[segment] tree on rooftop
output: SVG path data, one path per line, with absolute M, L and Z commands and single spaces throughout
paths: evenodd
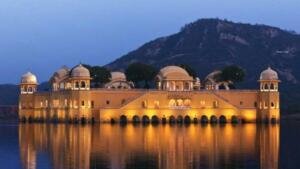
M 104 84 L 109 82 L 111 77 L 110 71 L 107 68 L 99 66 L 83 65 L 88 69 L 89 69 L 92 80 L 91 79 L 92 87 L 100 87 L 104 85 Z
M 178 66 L 184 69 L 188 72 L 188 74 L 194 78 L 198 77 L 197 76 L 197 74 L 195 70 L 189 65 L 183 64 L 179 64 Z
M 150 87 L 149 82 L 153 81 L 153 80 L 157 73 L 156 69 L 153 66 L 142 63 L 140 63 L 136 62 L 129 65 L 125 72 L 127 79 L 128 80 L 134 82 L 136 87 L 138 88 L 140 87 L 139 83 L 144 83 L 143 89 L 144 88 L 148 88 Z
M 228 84 L 230 88 L 235 88 L 235 87 L 234 83 L 238 83 L 243 81 L 245 77 L 245 71 L 241 68 L 240 67 L 235 65 L 230 65 L 232 66 L 227 66 L 223 68 L 219 74 L 217 74 L 215 78 L 217 82 L 223 82 Z

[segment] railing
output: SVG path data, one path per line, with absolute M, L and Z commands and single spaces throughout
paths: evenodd
M 92 88 L 89 90 L 75 90 L 74 91 L 98 91 L 113 92 L 125 91 L 130 92 L 169 92 L 171 93 L 175 92 L 188 93 L 192 92 L 193 93 L 206 93 L 215 92 L 219 93 L 226 92 L 257 92 L 260 90 L 258 89 L 240 89 L 222 90 L 206 90 L 206 89 L 185 91 L 186 90 L 176 91 L 168 90 L 150 89 L 116 89 L 98 88 Z M 43 94 L 65 92 L 69 92 L 73 90 L 60 90 L 62 91 L 39 91 L 35 93 L 37 94 Z

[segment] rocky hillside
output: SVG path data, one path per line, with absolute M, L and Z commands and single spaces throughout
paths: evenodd
M 300 107 L 296 108 L 298 104 L 296 100 L 300 100 L 300 95 L 293 91 L 300 91 L 300 87 L 299 83 L 300 77 L 300 35 L 274 27 L 263 25 L 253 25 L 240 23 L 236 23 L 224 20 L 214 19 L 202 19 L 185 26 L 177 33 L 169 36 L 156 39 L 143 45 L 136 50 L 124 55 L 106 66 L 111 69 L 123 69 L 132 62 L 141 62 L 151 64 L 158 68 L 166 65 L 175 64 L 188 64 L 196 70 L 201 80 L 204 79 L 207 74 L 216 69 L 219 69 L 227 65 L 237 64 L 246 70 L 246 80 L 239 87 L 254 88 L 258 86 L 257 82 L 260 72 L 269 66 L 278 71 L 282 84 L 282 94 L 284 103 L 282 106 L 285 110 L 294 111 L 300 111 Z
M 265 69 L 269 65 L 276 69 L 279 73 L 282 80 L 292 84 L 297 84 L 300 78 L 300 70 L 296 67 L 300 65 L 300 35 L 269 26 L 244 24 L 215 19 L 202 19 L 183 27 L 180 32 L 166 37 L 159 38 L 148 43 L 107 65 L 110 69 L 117 69 L 124 68 L 129 64 L 133 62 L 140 62 L 149 63 L 158 67 L 171 64 L 180 64 L 182 63 L 191 65 L 199 74 L 202 79 L 210 72 L 216 69 L 229 65 L 234 64 L 242 66 L 246 71 L 248 76 L 247 81 L 251 84 L 255 84 L 261 70 Z

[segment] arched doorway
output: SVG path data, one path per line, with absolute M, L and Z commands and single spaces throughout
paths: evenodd
M 276 124 L 277 122 L 277 120 L 274 116 L 273 118 L 272 116 L 271 121 L 272 124 Z
M 132 119 L 132 122 L 135 123 L 140 123 L 140 119 L 139 116 L 135 115 L 134 115 Z
M 184 118 L 184 123 L 186 124 L 190 124 L 191 123 L 191 119 L 187 114 Z
M 197 117 L 193 118 L 193 123 L 196 124 L 198 123 L 198 119 L 196 118 Z
M 218 121 L 217 117 L 214 115 L 213 114 L 210 118 L 210 123 L 217 123 Z
M 201 123 L 208 123 L 209 121 L 207 116 L 206 115 L 202 115 L 201 118 Z
M 169 119 L 169 123 L 175 123 L 176 121 L 176 120 L 174 116 L 170 116 Z
M 56 116 L 58 115 L 53 115 L 52 118 L 52 122 L 54 123 L 58 123 L 59 121 L 58 117 Z M 31 121 L 33 120 L 31 116 L 30 116 L 28 120 L 29 122 L 33 122 Z
M 75 118 L 74 116 L 73 121 L 75 124 L 79 123 L 79 120 L 76 116 Z
M 111 124 L 115 124 L 116 122 L 117 121 L 113 118 L 111 118 L 110 121 Z
M 222 124 L 227 123 L 227 120 L 225 116 L 223 115 L 221 115 L 219 119 L 219 123 L 224 123 Z
M 179 115 L 177 118 L 177 123 L 183 123 L 183 116 Z
M 236 124 L 240 121 L 238 119 L 237 116 L 233 115 L 231 118 L 231 123 Z
M 142 118 L 142 123 L 145 124 L 150 123 L 150 120 L 148 116 L 144 115 Z
M 158 124 L 159 122 L 159 118 L 155 115 L 154 114 L 151 118 L 151 123 L 154 124 Z
M 93 117 L 91 118 L 91 122 L 93 125 L 96 121 L 95 122 L 95 117 Z
M 22 118 L 21 116 L 20 122 L 25 123 L 26 121 L 26 117 L 24 115 Z
M 87 122 L 87 121 L 86 117 L 81 117 L 81 119 L 80 120 L 82 124 L 86 124 Z
M 166 124 L 167 122 L 167 121 L 166 117 L 163 117 L 162 120 L 162 124 Z
M 125 115 L 121 115 L 120 118 L 120 123 L 127 123 L 127 117 Z
M 266 116 L 263 120 L 264 123 L 269 123 L 269 118 Z

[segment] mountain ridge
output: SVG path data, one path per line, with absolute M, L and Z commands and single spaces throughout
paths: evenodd
M 227 65 L 235 64 L 244 67 L 249 75 L 246 80 L 253 87 L 253 81 L 257 80 L 260 72 L 270 65 L 275 68 L 284 80 L 294 84 L 299 83 L 299 75 L 300 71 L 294 72 L 287 66 L 288 60 L 300 55 L 300 35 L 283 30 L 275 27 L 264 25 L 255 25 L 240 23 L 235 23 L 227 20 L 211 19 L 202 19 L 186 25 L 177 33 L 164 37 L 153 40 L 143 45 L 137 49 L 125 55 L 106 65 L 106 67 L 114 70 L 119 69 L 125 69 L 130 63 L 137 62 L 141 62 L 151 64 L 157 67 L 157 68 L 172 64 L 190 64 L 197 72 L 202 80 L 207 74 L 216 69 L 220 69 Z M 250 62 L 257 62 L 259 63 L 258 67 L 252 68 L 246 65 Z M 300 60 L 298 56 L 297 63 L 300 63 Z M 258 62 L 257 57 L 262 60 Z M 292 67 L 298 66 L 293 64 Z

